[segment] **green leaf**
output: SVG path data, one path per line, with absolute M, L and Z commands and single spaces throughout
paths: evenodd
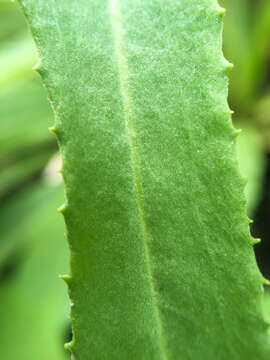
M 15 196 L 8 199 L 5 203 L 1 203 L 0 210 L 0 264 L 4 263 L 11 255 L 12 253 L 16 252 L 16 248 L 21 248 L 25 247 L 25 243 L 33 241 L 33 237 L 31 234 L 29 240 L 29 229 L 33 223 L 37 223 L 41 222 L 41 219 L 46 211 L 50 217 L 55 218 L 57 217 L 49 213 L 48 208 L 56 204 L 51 205 L 54 197 L 59 201 L 59 198 L 61 194 L 61 187 L 50 186 L 43 181 L 41 184 L 39 180 L 36 184 L 29 185 L 19 192 Z
M 223 12 L 214 0 L 112 0 L 108 1 L 68 0 L 20 0 L 31 27 L 42 61 L 39 71 L 48 90 L 56 116 L 55 131 L 58 137 L 63 158 L 63 175 L 66 187 L 67 203 L 60 209 L 65 216 L 71 253 L 71 275 L 66 277 L 72 301 L 73 342 L 69 345 L 76 359 L 145 360 L 205 359 L 268 360 L 270 353 L 268 327 L 262 307 L 262 276 L 257 267 L 252 247 L 254 241 L 250 236 L 243 192 L 243 181 L 239 175 L 235 152 L 236 131 L 232 128 L 227 100 L 227 72 L 230 67 L 222 55 L 221 33 Z
M 68 358 L 63 347 L 65 339 L 65 334 L 68 328 L 68 300 L 64 285 L 57 276 L 68 268 L 68 257 L 64 234 L 64 225 L 61 218 L 55 214 L 55 208 L 63 199 L 63 187 L 42 183 L 25 191 L 21 195 L 16 197 L 7 205 L 0 209 L 1 233 L 0 302 L 1 330 L 0 345 L 0 358 L 11 360 L 63 360 Z M 16 245 L 3 264 L 3 251 L 7 250 L 3 245 Z
M 224 36 L 224 51 L 226 58 L 233 62 L 235 68 L 230 77 L 230 103 L 233 104 L 235 110 L 247 111 L 246 108 L 251 105 L 246 99 L 247 88 L 250 88 L 250 81 L 248 65 L 250 55 L 250 39 L 252 31 L 251 21 L 250 17 L 251 13 L 250 8 L 250 0 L 221 0 L 221 5 L 228 8 L 224 21 L 225 22 L 223 38 Z
M 4 91 L 0 92 L 0 117 L 2 120 L 0 124 L 0 160 L 1 164 L 9 158 L 15 157 L 13 153 L 27 151 L 27 147 L 34 147 L 47 142 L 53 141 L 52 135 L 47 131 L 52 118 L 52 112 L 47 100 L 45 91 L 36 77 L 20 85 L 14 85 Z
M 246 91 L 250 97 L 252 96 L 256 98 L 262 92 L 263 88 L 263 83 L 267 75 L 267 71 L 269 55 L 269 48 L 270 26 L 270 4 L 269 0 L 264 0 L 257 7 L 257 11 L 255 11 L 253 29 L 250 39 L 250 56 L 246 59 L 247 65 L 247 82 L 249 86 Z
M 1 173 L 0 184 L 0 201 L 5 198 L 14 191 L 26 183 L 34 179 L 42 170 L 55 150 L 55 143 L 49 143 L 45 144 L 41 144 L 40 148 L 36 147 L 29 149 L 24 149 L 27 155 L 20 158 L 22 153 L 15 153 L 16 159 L 11 159 L 7 158 L 7 163 L 10 159 L 12 161 L 7 166 L 2 166 L 1 157 L 0 160 L 0 169 Z M 27 154 L 26 150 L 30 150 L 30 154 Z
M 8 88 L 10 84 L 12 84 L 15 82 L 21 81 L 30 76 L 34 74 L 29 70 L 36 62 L 37 55 L 34 49 L 34 43 L 29 36 L 24 36 L 20 38 L 13 41 L 8 42 L 6 45 L 1 47 L 0 66 L 2 70 L 0 77 L 1 92 L 3 92 L 3 88 Z
M 0 44 L 6 41 L 10 41 L 10 40 L 18 35 L 18 33 L 25 32 L 26 28 L 25 20 L 22 13 L 19 11 L 19 7 L 17 3 L 13 2 L 10 0 L 0 0 L 0 21 L 1 25 L 0 30 Z
M 254 123 L 255 123 L 261 138 L 262 146 L 266 151 L 269 151 L 270 147 L 270 91 L 268 90 L 264 96 L 258 101 L 255 108 L 254 109 Z
M 238 128 L 240 128 L 243 130 L 237 140 L 237 151 L 239 162 L 241 174 L 248 179 L 248 182 L 245 191 L 247 199 L 247 211 L 249 216 L 253 215 L 257 205 L 261 198 L 261 195 L 265 170 L 265 158 L 263 150 L 260 141 L 259 135 L 257 130 L 251 125 L 247 125 L 246 122 L 236 122 Z
M 231 97 L 230 102 L 240 111 L 246 115 L 251 113 L 258 97 L 263 90 L 263 83 L 267 74 L 267 63 L 269 46 L 270 24 L 270 4 L 269 0 L 264 0 L 257 2 L 252 2 L 249 0 L 222 0 L 221 3 L 229 9 L 225 18 L 224 47 L 225 55 L 232 60 L 235 66 L 235 70 L 230 79 L 230 89 Z
M 0 90 L 0 117 L 2 121 L 0 123 L 0 169 L 1 173 L 0 184 L 0 198 L 18 186 L 34 176 L 44 167 L 50 157 L 56 150 L 56 143 L 54 139 L 47 129 L 50 124 L 52 117 L 52 112 L 47 100 L 45 90 L 37 77 L 33 73 L 28 67 L 26 73 L 22 78 L 23 82 L 17 82 L 17 77 L 15 76 L 16 81 L 14 81 Z

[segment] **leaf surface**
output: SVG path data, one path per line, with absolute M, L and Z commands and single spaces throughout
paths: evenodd
M 256 265 L 245 209 L 242 180 L 239 175 L 235 152 L 236 131 L 232 128 L 227 100 L 227 73 L 230 65 L 223 59 L 221 37 L 223 12 L 214 0 L 95 0 L 20 0 L 38 46 L 42 63 L 39 69 L 53 105 L 56 119 L 55 131 L 58 137 L 63 159 L 63 176 L 65 181 L 67 202 L 61 209 L 65 217 L 71 253 L 71 275 L 66 278 L 73 304 L 72 311 L 74 337 L 70 347 L 76 359 L 85 360 L 174 360 L 178 359 L 261 360 L 269 358 L 270 346 L 262 305 L 262 277 Z

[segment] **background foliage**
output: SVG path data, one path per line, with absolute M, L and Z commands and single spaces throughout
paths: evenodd
M 65 285 L 57 278 L 58 274 L 68 272 L 68 254 L 62 217 L 56 212 L 56 208 L 63 202 L 63 188 L 57 171 L 60 167 L 56 141 L 47 129 L 53 122 L 50 106 L 38 75 L 30 69 L 37 61 L 35 48 L 24 19 L 16 3 L 4 0 L 0 0 L 0 117 L 0 170 L 0 314 L 1 318 L 0 337 L 0 358 L 14 360 L 18 358 L 30 360 L 42 359 L 61 360 L 69 357 L 62 344 L 70 339 L 70 328 L 68 316 L 68 299 Z M 246 188 L 249 216 L 255 220 L 252 226 L 253 235 L 263 240 L 255 249 L 260 268 L 266 277 L 270 278 L 270 172 L 270 12 L 270 2 L 266 0 L 222 0 L 220 4 L 228 9 L 225 19 L 224 50 L 226 58 L 235 64 L 235 69 L 231 74 L 229 102 L 235 113 L 233 118 L 235 125 L 243 130 L 238 142 L 238 153 L 242 173 L 250 179 Z M 270 295 L 266 292 L 265 306 L 270 315 Z

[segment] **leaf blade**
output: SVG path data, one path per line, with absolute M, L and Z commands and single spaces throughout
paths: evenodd
M 238 173 L 234 147 L 236 133 L 232 127 L 227 102 L 227 67 L 221 52 L 221 13 L 215 1 L 139 1 L 122 1 L 113 17 L 107 2 L 40 1 L 34 4 L 31 0 L 22 0 L 42 57 L 42 66 L 40 71 L 54 105 L 56 116 L 56 129 L 63 156 L 63 174 L 66 186 L 67 204 L 63 209 L 68 229 L 71 249 L 71 277 L 68 281 L 73 302 L 73 326 L 75 337 L 71 347 L 76 358 L 117 359 L 173 359 L 177 358 L 214 359 L 221 348 L 220 359 L 266 359 L 269 354 L 269 341 L 262 309 L 261 275 L 257 268 L 244 207 L 243 183 Z M 125 124 L 131 107 L 130 99 L 123 96 L 123 89 L 129 92 L 132 99 L 132 126 Z M 147 248 L 143 230 L 147 227 Z M 157 307 L 152 306 L 155 297 Z M 131 154 L 135 146 L 136 154 Z M 147 263 L 149 257 L 151 270 Z

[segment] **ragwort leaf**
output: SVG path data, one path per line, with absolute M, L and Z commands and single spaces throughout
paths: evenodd
M 250 236 L 243 192 L 244 183 L 239 174 L 235 153 L 236 131 L 232 128 L 227 99 L 227 73 L 230 66 L 223 58 L 221 36 L 223 11 L 214 0 L 112 0 L 108 1 L 70 0 L 20 0 L 38 46 L 42 63 L 39 69 L 55 111 L 56 124 L 53 130 L 58 136 L 63 159 L 63 176 L 65 181 L 67 202 L 61 209 L 65 217 L 71 253 L 71 275 L 65 277 L 73 304 L 72 311 L 74 338 L 69 346 L 76 359 L 119 360 L 232 359 L 268 360 L 270 352 L 267 323 L 262 308 L 262 276 L 257 267 L 252 247 L 254 241 Z

